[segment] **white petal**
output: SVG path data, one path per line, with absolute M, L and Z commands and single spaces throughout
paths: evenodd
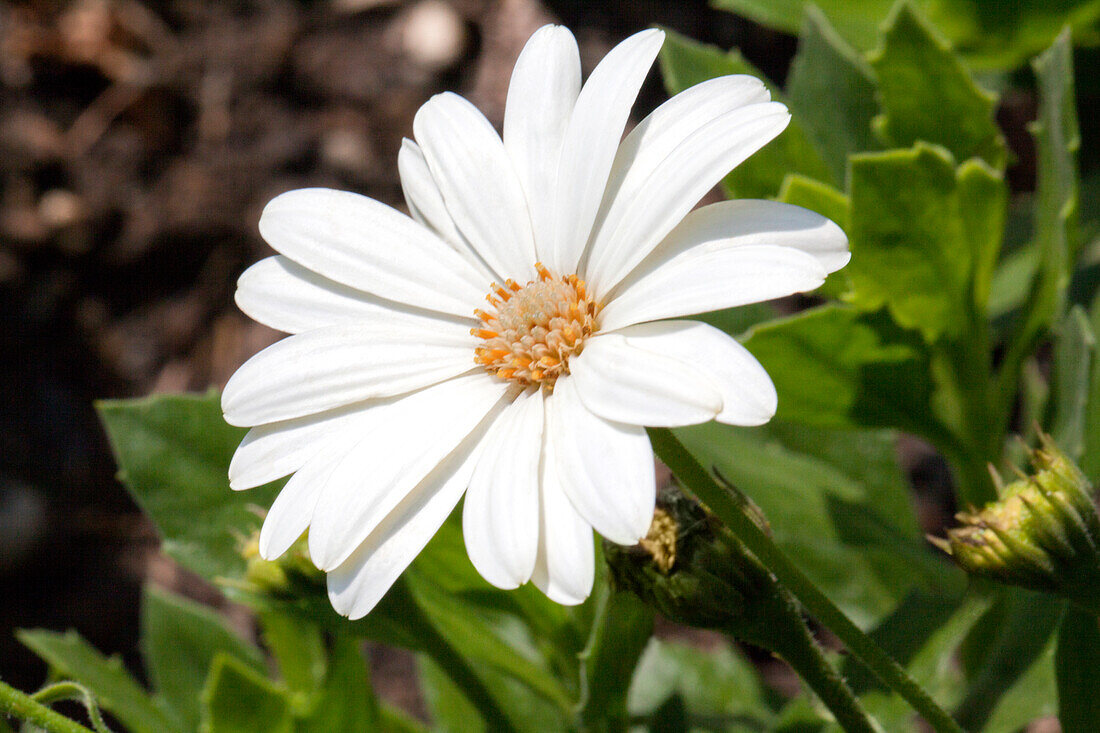
M 570 361 L 570 377 L 583 404 L 596 415 L 607 420 L 635 425 L 659 427 L 673 427 L 695 424 L 711 420 L 721 411 L 723 403 L 720 393 L 699 370 L 676 358 L 680 354 L 675 351 L 657 353 L 635 347 L 618 333 L 607 333 L 588 339 L 582 353 Z
M 324 488 L 313 518 L 309 538 L 310 555 L 316 565 L 326 571 L 339 566 L 426 475 L 433 471 L 502 399 L 508 385 L 483 373 L 457 378 L 417 392 L 387 408 L 388 418 L 385 423 L 362 439 L 339 465 Z
M 432 229 L 447 243 L 454 245 L 462 242 L 462 238 L 448 212 L 441 193 L 431 173 L 422 151 L 414 141 L 404 138 L 398 156 L 398 170 L 404 196 L 413 218 Z
M 461 325 L 433 319 L 420 319 L 415 323 L 405 320 L 392 324 L 337 325 L 289 336 L 251 357 L 229 380 L 222 395 L 222 405 L 226 421 L 234 425 L 257 425 L 300 417 L 374 398 L 393 396 L 431 385 L 471 370 L 476 366 L 473 356 L 474 338 Z
M 489 419 L 485 421 L 413 489 L 381 522 L 345 561 L 328 573 L 327 580 L 329 598 L 336 611 L 354 620 L 369 613 L 401 574 L 424 548 L 455 507 L 466 488 L 475 464 L 480 454 L 480 447 Z
M 751 245 L 714 251 L 696 248 L 644 275 L 619 292 L 600 314 L 600 329 L 607 331 L 642 322 L 706 312 L 776 298 L 794 293 L 812 290 L 821 285 L 827 273 L 818 260 L 810 254 L 792 248 L 764 245 Z
M 644 428 L 608 421 L 595 415 L 581 402 L 571 378 L 558 379 L 553 395 L 548 399 L 548 423 L 555 449 L 561 485 L 577 512 L 602 535 L 613 542 L 632 545 L 645 536 L 652 520 L 656 494 L 655 474 L 652 450 Z
M 280 492 L 267 513 L 259 537 L 259 553 L 265 560 L 273 560 L 285 553 L 302 535 L 309 526 L 318 499 L 324 486 L 334 470 L 350 449 L 358 441 L 354 434 L 343 434 L 332 439 L 294 474 Z
M 523 284 L 534 276 L 535 250 L 530 218 L 522 187 L 501 140 L 492 126 L 470 102 L 452 93 L 443 93 L 433 97 L 419 109 L 414 120 L 415 135 L 446 203 L 447 209 L 458 228 L 479 254 L 502 278 L 512 278 Z
M 611 296 L 669 262 L 691 253 L 711 253 L 751 245 L 773 245 L 797 249 L 815 257 L 827 272 L 832 272 L 846 265 L 850 259 L 847 237 L 841 228 L 830 220 L 808 209 L 774 201 L 744 199 L 720 202 L 702 207 L 688 214 L 650 254 L 612 291 Z
M 556 185 L 562 143 L 581 85 L 581 68 L 578 48 L 573 36 L 565 27 L 549 25 L 541 28 L 528 40 L 515 65 L 508 91 L 503 130 L 503 142 L 525 192 L 538 251 L 548 248 L 555 225 L 552 196 Z
M 497 277 L 485 264 L 458 230 L 446 206 L 439 188 L 432 175 L 422 150 L 414 141 L 404 138 L 398 157 L 398 166 L 403 192 L 412 217 L 430 228 L 474 266 L 486 284 L 493 282 Z
M 321 450 L 325 443 L 336 437 L 348 434 L 360 434 L 376 419 L 374 407 L 393 400 L 381 400 L 347 406 L 340 409 L 252 428 L 239 445 L 232 459 L 229 469 L 230 486 L 236 491 L 262 485 L 296 471 Z
M 395 313 L 422 316 L 435 313 L 380 298 L 333 281 L 307 269 L 281 255 L 259 261 L 247 269 L 238 281 L 235 299 L 240 309 L 255 321 L 284 332 L 295 333 L 342 323 L 360 323 L 373 320 L 393 321 Z
M 539 528 L 539 474 L 543 440 L 544 398 L 539 390 L 521 395 L 505 409 L 489 430 L 484 443 L 484 449 L 471 478 L 463 509 L 463 534 L 470 559 L 481 575 L 493 585 L 504 589 L 516 588 L 530 579 L 536 559 Z
M 693 321 L 661 321 L 627 327 L 618 331 L 632 347 L 657 355 L 668 354 L 689 364 L 703 373 L 709 382 L 721 392 L 723 407 L 715 419 L 724 423 L 747 426 L 764 424 L 774 416 L 777 406 L 776 390 L 765 370 L 747 349 L 727 334 L 707 324 Z
M 590 594 L 594 580 L 594 557 L 592 528 L 577 512 L 562 489 L 552 437 L 547 430 L 544 437 L 543 458 L 540 490 L 541 512 L 538 552 L 531 581 L 552 600 L 565 605 L 575 605 L 583 602 Z
M 358 194 L 328 189 L 302 189 L 285 193 L 273 199 L 265 208 L 259 223 L 260 234 L 275 249 L 301 265 L 339 283 L 394 301 L 466 317 L 478 306 L 487 289 L 482 275 L 464 258 L 425 227 L 390 207 Z
M 651 29 L 631 36 L 611 50 L 596 67 L 580 92 L 563 141 L 556 186 L 554 190 L 554 219 L 557 224 L 551 249 L 539 253 L 549 267 L 559 273 L 575 272 L 591 232 L 620 140 L 632 106 L 664 39 L 663 32 Z
M 675 227 L 700 199 L 732 169 L 781 132 L 789 122 L 790 116 L 783 104 L 767 102 L 734 109 L 708 122 L 693 132 L 657 163 L 648 158 L 636 163 L 647 176 L 628 177 L 612 204 L 591 246 L 590 258 L 586 270 L 587 278 L 596 292 L 607 292 L 650 252 Z M 647 154 L 644 147 L 639 150 L 639 157 Z
M 605 225 L 611 207 L 616 207 L 613 216 L 619 216 L 662 162 L 692 135 L 709 123 L 741 107 L 769 101 L 770 95 L 763 82 L 746 74 L 713 78 L 695 85 L 665 101 L 626 136 L 616 154 L 595 227 L 596 232 L 608 229 Z M 599 254 L 594 251 L 589 258 Z

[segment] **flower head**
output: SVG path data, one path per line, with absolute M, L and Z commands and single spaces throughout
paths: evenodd
M 232 377 L 222 397 L 227 422 L 252 427 L 229 468 L 231 485 L 240 490 L 293 474 L 267 514 L 258 545 L 262 557 L 277 558 L 308 529 L 309 555 L 327 575 L 330 599 L 340 613 L 359 618 L 372 608 L 464 496 L 463 531 L 471 561 L 488 581 L 505 589 L 532 581 L 556 602 L 580 603 L 594 580 L 592 528 L 616 543 L 634 544 L 647 533 L 655 504 L 654 458 L 643 426 L 677 426 L 712 420 L 743 425 L 763 424 L 775 413 L 777 394 L 762 367 L 734 339 L 701 322 L 670 319 L 810 290 L 848 261 L 847 240 L 838 226 L 812 212 L 775 202 L 743 200 L 691 209 L 727 172 L 782 131 L 790 116 L 757 79 L 735 75 L 704 82 L 664 103 L 621 140 L 632 103 L 664 39 L 661 31 L 642 31 L 611 50 L 583 85 L 574 37 L 562 27 L 546 26 L 531 38 L 517 61 L 508 94 L 502 137 L 470 103 L 451 93 L 436 95 L 419 110 L 397 161 L 410 216 L 357 194 L 321 189 L 294 190 L 270 201 L 260 221 L 260 233 L 281 255 L 257 263 L 240 277 L 236 302 L 254 319 L 292 335 L 254 356 Z
M 1058 594 L 1093 611 L 1100 610 L 1100 515 L 1096 507 L 1093 487 L 1081 471 L 1048 436 L 1042 435 L 1042 446 L 1030 453 L 1035 473 L 1004 486 L 998 481 L 1000 499 L 985 505 L 981 510 L 958 513 L 961 526 L 948 531 L 946 540 L 930 538 L 967 572 L 1012 584 Z

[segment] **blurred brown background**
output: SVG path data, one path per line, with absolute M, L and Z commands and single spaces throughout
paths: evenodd
M 539 0 L 265 0 L 232 2 L 104 0 L 0 3 L 0 677 L 24 690 L 39 686 L 45 670 L 13 637 L 15 627 L 76 628 L 104 652 L 120 652 L 135 668 L 139 586 L 146 578 L 216 604 L 218 595 L 156 554 L 157 537 L 113 478 L 114 464 L 92 409 L 93 399 L 219 387 L 243 360 L 279 336 L 242 316 L 231 302 L 235 279 L 246 266 L 271 252 L 255 232 L 262 205 L 277 193 L 306 185 L 351 189 L 401 207 L 395 157 L 418 106 L 436 91 L 455 90 L 471 99 L 499 126 L 512 64 L 529 33 L 547 21 L 563 22 L 578 36 L 586 71 L 618 40 L 655 22 L 724 47 L 738 46 L 768 74 L 782 81 L 795 41 L 708 8 L 704 1 Z M 654 72 L 635 111 L 642 115 L 664 97 Z M 375 664 L 407 667 L 407 660 L 380 653 Z M 401 667 L 377 679 L 408 677 Z

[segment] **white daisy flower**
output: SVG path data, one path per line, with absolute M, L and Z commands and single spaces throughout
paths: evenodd
M 372 609 L 464 496 L 463 528 L 470 559 L 487 581 L 504 589 L 532 581 L 554 601 L 576 605 L 589 595 L 594 575 L 593 529 L 614 542 L 632 545 L 646 534 L 655 504 L 654 463 L 644 426 L 680 426 L 712 420 L 738 425 L 762 425 L 776 412 L 777 393 L 760 364 L 733 338 L 703 323 L 676 318 L 814 289 L 849 260 L 846 237 L 834 223 L 810 211 L 775 202 L 738 199 L 690 210 L 726 173 L 785 129 L 790 115 L 754 77 L 730 76 L 701 83 L 664 103 L 622 139 L 630 109 L 664 39 L 661 31 L 646 30 L 623 41 L 601 61 L 582 88 L 577 44 L 568 29 L 548 25 L 532 36 L 518 59 L 509 87 L 502 139 L 476 107 L 453 93 L 438 94 L 421 107 L 398 160 L 410 216 L 354 193 L 320 189 L 293 190 L 269 202 L 259 223 L 262 236 L 281 254 L 258 263 L 242 274 L 235 299 L 243 311 L 259 322 L 292 334 L 247 361 L 226 385 L 222 402 L 227 422 L 252 428 L 233 457 L 231 487 L 242 490 L 293 474 L 271 507 L 260 533 L 260 555 L 277 558 L 308 529 L 309 556 L 327 574 L 330 599 L 337 612 L 357 619 Z

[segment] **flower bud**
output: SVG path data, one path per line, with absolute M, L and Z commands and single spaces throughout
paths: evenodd
M 770 623 L 774 625 L 776 604 L 789 609 L 791 601 L 768 570 L 706 509 L 674 487 L 661 491 L 649 533 L 639 544 L 627 547 L 604 541 L 604 550 L 616 587 L 633 593 L 670 620 L 697 627 L 718 629 L 769 648 Z
M 240 553 L 246 561 L 245 585 L 250 591 L 276 599 L 292 599 L 325 591 L 325 575 L 314 566 L 308 554 L 307 535 L 303 535 L 281 556 L 274 560 L 266 560 L 260 556 L 258 547 L 258 532 L 245 541 Z
M 977 511 L 961 512 L 956 516 L 963 526 L 949 530 L 946 540 L 932 538 L 933 542 L 952 556 L 956 563 L 969 573 L 995 579 L 1002 582 L 1057 594 L 1093 610 L 1100 609 L 1100 524 L 1091 484 L 1077 466 L 1063 454 L 1048 436 L 1042 435 L 1040 447 L 1030 453 L 1034 472 L 1006 485 L 994 474 L 1000 498 Z

